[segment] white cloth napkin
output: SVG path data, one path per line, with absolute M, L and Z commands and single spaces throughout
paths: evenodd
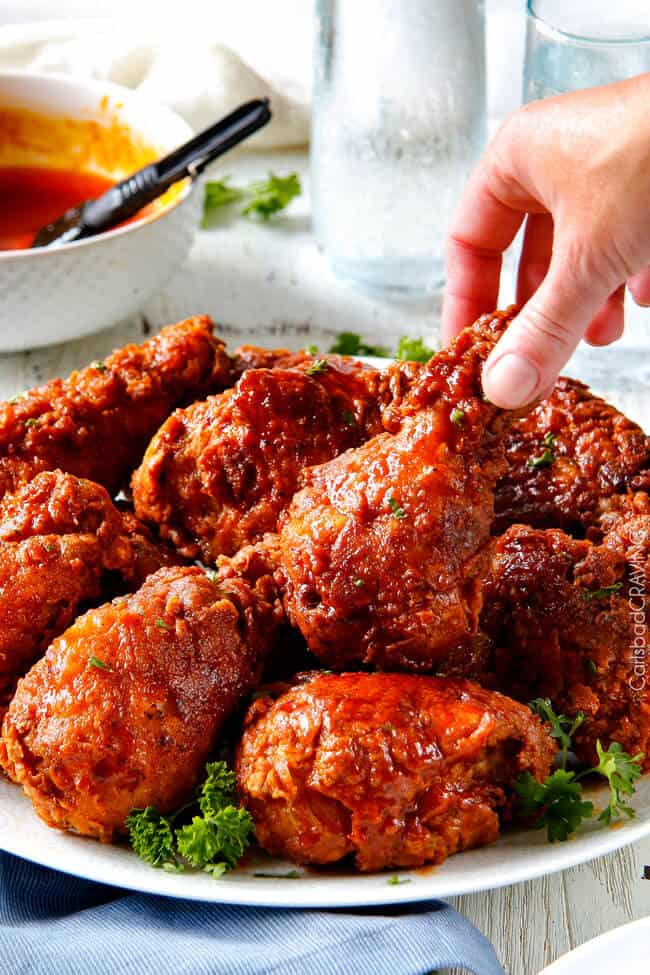
M 138 90 L 153 100 L 165 103 L 178 112 L 196 131 L 206 127 L 248 99 L 267 96 L 272 100 L 273 122 L 246 142 L 246 148 L 261 150 L 302 147 L 307 144 L 309 137 L 309 98 L 306 90 L 297 83 L 259 73 L 230 47 L 223 45 L 213 36 L 201 36 L 200 32 L 181 32 L 174 36 L 161 33 L 158 37 L 127 36 L 110 21 L 58 21 L 8 25 L 0 28 L 0 69 L 63 73 L 109 81 Z

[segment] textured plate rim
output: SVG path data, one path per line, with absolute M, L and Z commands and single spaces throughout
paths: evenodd
M 204 873 L 180 875 L 158 871 L 139 861 L 127 847 L 103 846 L 94 841 L 49 829 L 37 819 L 27 798 L 6 780 L 0 780 L 0 849 L 44 867 L 95 882 L 142 893 L 210 903 L 273 908 L 326 908 L 377 906 L 440 899 L 491 890 L 549 875 L 593 860 L 650 835 L 650 776 L 645 776 L 636 799 L 643 802 L 641 817 L 605 828 L 593 821 L 573 839 L 563 844 L 549 844 L 540 831 L 520 830 L 506 832 L 497 843 L 457 854 L 438 867 L 365 875 L 351 872 L 320 875 L 314 871 L 297 880 L 259 878 L 252 875 L 254 870 L 281 873 L 296 866 L 285 861 L 266 860 L 239 869 L 217 882 Z M 16 827 L 8 832 L 2 807 L 7 796 L 16 817 Z M 607 787 L 589 790 L 589 797 L 604 806 Z M 391 875 L 399 876 L 403 883 L 393 886 L 387 882 Z M 518 855 L 510 862 L 514 842 Z M 44 849 L 37 841 L 44 839 Z

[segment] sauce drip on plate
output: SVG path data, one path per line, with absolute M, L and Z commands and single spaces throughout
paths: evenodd
M 28 249 L 37 230 L 59 217 L 67 210 L 90 198 L 94 198 L 105 192 L 115 182 L 109 178 L 93 173 L 36 167 L 0 167 L 0 250 Z

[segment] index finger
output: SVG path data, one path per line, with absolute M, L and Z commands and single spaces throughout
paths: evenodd
M 497 304 L 503 253 L 512 242 L 525 216 L 526 208 L 510 206 L 497 197 L 491 188 L 490 163 L 485 158 L 470 179 L 451 224 L 446 253 L 446 278 L 442 316 L 442 340 L 446 343 L 482 314 L 494 310 Z

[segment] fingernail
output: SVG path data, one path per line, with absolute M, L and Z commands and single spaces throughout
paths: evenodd
M 536 367 L 527 359 L 516 353 L 505 353 L 494 362 L 487 362 L 483 376 L 483 383 L 486 395 L 490 401 L 506 409 L 512 409 L 531 403 L 540 383 L 540 376 Z

